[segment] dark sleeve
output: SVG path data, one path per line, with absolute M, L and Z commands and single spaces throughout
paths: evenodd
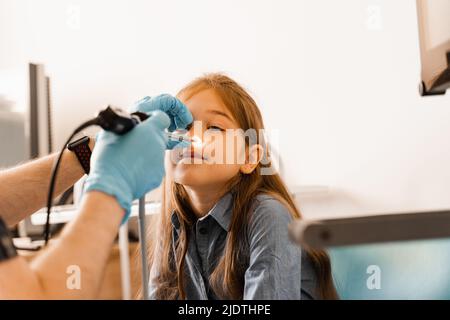
M 249 266 L 245 273 L 244 299 L 301 299 L 301 250 L 299 246 L 293 244 L 288 237 L 288 225 L 292 220 L 291 214 L 285 206 L 278 200 L 271 198 L 258 201 L 249 224 L 249 237 L 250 253 Z

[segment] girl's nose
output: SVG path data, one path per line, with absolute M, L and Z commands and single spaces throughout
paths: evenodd
M 186 135 L 191 138 L 191 146 L 195 148 L 199 148 L 201 147 L 203 143 L 202 138 L 203 134 L 203 130 L 202 121 L 194 121 L 192 125 L 191 126 L 187 128 L 187 132 Z

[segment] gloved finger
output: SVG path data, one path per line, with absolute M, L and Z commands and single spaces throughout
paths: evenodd
M 169 128 L 169 132 L 178 129 L 185 129 L 188 125 L 192 123 L 193 117 L 188 108 L 178 99 L 170 95 L 165 94 L 157 97 L 154 99 L 160 99 L 161 105 L 161 110 L 167 113 L 174 121 Z
M 143 98 L 137 102 L 135 104 L 131 110 L 132 113 L 138 111 L 147 113 L 152 111 L 159 110 L 163 111 L 169 115 L 171 122 L 169 127 L 169 131 L 173 131 L 177 129 L 185 129 L 188 125 L 192 123 L 193 119 L 192 115 L 186 106 L 178 99 L 168 94 L 162 94 L 152 98 L 148 96 Z
M 151 116 L 141 124 L 142 126 L 155 127 L 160 130 L 163 131 L 169 127 L 171 123 L 169 116 L 164 112 L 157 110 L 154 111 L 148 114 Z

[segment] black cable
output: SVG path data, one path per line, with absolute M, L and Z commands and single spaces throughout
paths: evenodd
M 57 174 L 62 158 L 64 152 L 66 148 L 67 144 L 69 144 L 73 138 L 76 134 L 90 126 L 94 125 L 98 125 L 99 119 L 95 118 L 84 123 L 75 129 L 66 142 L 63 146 L 56 161 L 54 162 L 53 167 L 51 173 L 51 177 L 48 194 L 47 203 L 47 216 L 44 233 L 45 241 L 45 245 L 47 245 L 50 235 L 50 219 L 51 209 L 53 202 L 53 197 L 55 185 Z
M 62 194 L 56 205 L 59 206 L 67 204 L 67 203 L 72 195 L 73 195 L 74 189 L 74 187 L 72 186 Z
M 47 245 L 50 235 L 50 215 L 53 202 L 53 196 L 57 173 L 66 147 L 77 133 L 90 126 L 95 125 L 99 125 L 103 130 L 110 131 L 116 134 L 121 135 L 125 134 L 134 128 L 135 126 L 149 117 L 146 113 L 138 112 L 132 113 L 131 115 L 118 108 L 109 106 L 100 112 L 97 117 L 84 123 L 75 129 L 63 146 L 56 161 L 55 162 L 52 169 L 47 202 L 47 216 L 44 233 L 45 245 Z

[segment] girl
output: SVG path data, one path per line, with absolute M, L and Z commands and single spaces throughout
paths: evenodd
M 272 165 L 267 161 L 268 150 L 264 140 L 258 135 L 255 141 L 248 143 L 241 138 L 233 149 L 212 147 L 212 139 L 205 139 L 186 148 L 176 148 L 166 154 L 166 177 L 164 185 L 162 213 L 150 247 L 150 297 L 154 299 L 333 299 L 338 297 L 332 282 L 329 258 L 324 251 L 307 249 L 303 250 L 289 241 L 287 231 L 288 223 L 302 216 L 278 174 L 261 174 L 264 168 Z M 205 138 L 208 131 L 225 138 L 227 130 L 264 129 L 262 118 L 256 103 L 242 87 L 227 76 L 220 74 L 209 74 L 193 81 L 178 93 L 178 98 L 186 104 L 196 121 L 201 121 L 200 129 Z M 244 163 L 210 161 L 219 154 L 230 160 L 230 151 L 233 159 L 244 154 Z M 191 136 L 198 124 L 187 130 Z

